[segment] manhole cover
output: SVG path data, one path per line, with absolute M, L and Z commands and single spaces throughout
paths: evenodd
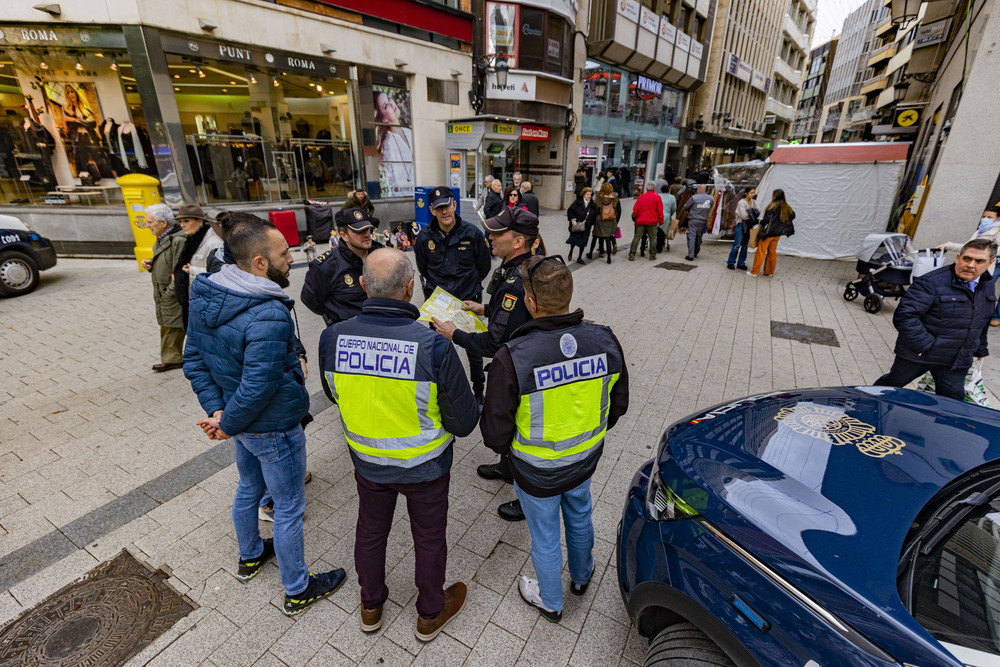
M 840 347 L 834 329 L 811 326 L 799 323 L 791 323 L 771 321 L 771 337 L 794 340 L 806 343 Z
M 83 665 L 106 667 L 123 665 L 175 623 L 196 608 L 195 604 L 165 583 L 168 575 L 160 570 L 154 571 L 124 551 L 113 559 L 99 565 L 79 580 L 66 586 L 0 629 L 0 667 L 25 666 L 66 667 Z
M 697 267 L 692 264 L 685 264 L 667 261 L 654 265 L 658 268 L 662 268 L 667 270 L 682 271 L 690 271 Z

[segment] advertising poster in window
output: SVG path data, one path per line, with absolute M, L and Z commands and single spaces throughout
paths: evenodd
M 408 89 L 385 85 L 372 85 L 372 96 L 374 110 L 375 132 L 380 191 L 380 197 L 395 197 L 414 196 L 414 184 L 413 145 L 410 94 Z
M 487 2 L 487 53 L 493 55 L 506 55 L 508 64 L 512 68 L 516 68 L 517 24 L 517 6 L 513 4 L 491 2 Z
M 46 105 L 51 113 L 60 136 L 65 144 L 73 175 L 78 177 L 83 173 L 86 180 L 95 182 L 104 177 L 114 176 L 112 167 L 97 135 L 97 129 L 102 120 L 99 103 L 93 82 L 44 82 L 44 89 Z

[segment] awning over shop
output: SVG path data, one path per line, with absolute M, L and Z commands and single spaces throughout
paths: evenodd
M 856 142 L 854 143 L 789 145 L 777 147 L 769 157 L 771 164 L 790 163 L 852 163 L 906 161 L 910 144 L 897 142 L 864 143 Z

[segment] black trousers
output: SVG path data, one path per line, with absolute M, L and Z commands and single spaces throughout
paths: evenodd
M 935 394 L 954 398 L 961 401 L 965 397 L 964 382 L 969 368 L 955 369 L 907 360 L 896 356 L 890 371 L 882 376 L 875 382 L 875 386 L 886 386 L 903 387 L 930 370 L 935 382 Z

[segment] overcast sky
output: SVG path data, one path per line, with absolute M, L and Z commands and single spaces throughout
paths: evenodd
M 817 0 L 817 23 L 812 42 L 811 49 L 819 46 L 829 40 L 835 35 L 840 35 L 843 22 L 848 14 L 862 5 L 865 0 Z

